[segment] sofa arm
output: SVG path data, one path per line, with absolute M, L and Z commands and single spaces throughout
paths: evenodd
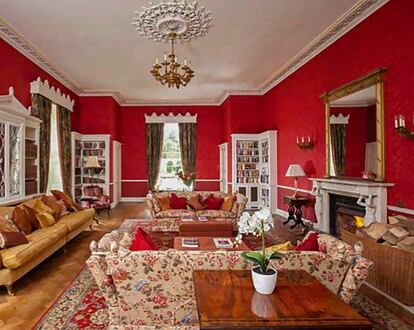
M 237 208 L 235 214 L 236 212 L 236 218 L 240 218 L 245 209 L 246 206 L 248 202 L 248 198 L 245 196 L 239 193 L 237 193 L 236 196 L 236 200 Z
M 150 209 L 151 216 L 154 220 L 156 217 L 155 215 L 156 213 L 154 202 L 154 198 L 152 194 L 147 194 L 146 199 L 146 203 L 149 209 Z
M 361 256 L 352 256 L 351 266 L 350 267 L 339 290 L 339 297 L 344 301 L 349 304 L 368 275 L 368 273 L 372 270 L 374 266 L 373 262 Z

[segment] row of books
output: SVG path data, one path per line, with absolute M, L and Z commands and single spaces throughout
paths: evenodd
M 250 183 L 259 183 L 259 178 L 257 177 L 239 177 L 235 180 L 237 180 L 237 183 L 245 184 Z
M 83 149 L 83 154 L 86 156 L 104 156 L 104 149 Z
M 257 168 L 257 164 L 255 163 L 238 163 L 237 165 L 237 169 L 240 170 L 248 170 L 255 169 Z
M 258 156 L 238 156 L 237 158 L 237 162 L 240 163 L 259 163 L 260 159 Z
M 258 141 L 237 141 L 236 146 L 238 147 L 236 148 L 249 149 L 258 149 L 259 146 Z
M 259 170 L 238 170 L 237 172 L 237 176 L 240 177 L 259 177 Z
M 105 142 L 103 141 L 98 142 L 94 142 L 90 141 L 92 142 L 83 142 L 83 149 L 104 149 L 105 147 Z

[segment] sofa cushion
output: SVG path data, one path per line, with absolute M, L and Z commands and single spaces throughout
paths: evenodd
M 224 198 L 219 198 L 215 197 L 212 195 L 210 195 L 204 202 L 207 207 L 206 208 L 206 209 L 211 210 L 220 210 L 221 207 L 224 201 Z
M 171 209 L 176 209 L 183 210 L 187 209 L 187 199 L 184 197 L 179 197 L 174 193 L 172 193 L 170 199 L 170 205 Z
M 7 214 L 6 216 L 0 215 L 0 232 L 18 232 L 19 230 L 17 226 L 14 223 L 11 218 Z
M 27 235 L 31 233 L 32 231 L 32 226 L 29 220 L 28 215 L 24 208 L 18 207 L 16 207 L 13 212 L 12 218 L 14 223 L 18 227 L 20 231 L 24 232 Z
M 156 246 L 155 244 L 149 236 L 143 229 L 139 228 L 136 235 L 134 240 L 129 248 L 130 251 L 134 251 L 153 250 L 159 250 Z
M 35 258 L 41 253 L 46 250 L 55 242 L 64 237 L 68 231 L 64 225 L 57 225 L 35 231 L 27 236 L 29 243 L 20 245 L 3 250 L 0 252 L 2 260 L 4 266 L 10 269 L 16 269 Z
M 39 222 L 40 226 L 40 228 L 46 228 L 52 226 L 56 223 L 56 221 L 53 215 L 48 212 L 44 212 L 42 213 L 38 213 L 37 216 L 36 216 Z
M 201 211 L 197 211 L 196 214 L 197 216 L 201 216 L 213 218 L 235 218 L 235 214 L 232 212 L 225 211 L 219 210 L 199 210 Z
M 157 210 L 158 212 L 161 211 L 169 210 L 171 208 L 170 203 L 170 197 L 168 196 L 164 196 L 166 197 L 158 197 L 154 198 L 154 203 L 158 204 L 157 205 Z
M 33 229 L 35 230 L 39 228 L 39 222 L 36 216 L 36 210 L 24 204 L 21 204 L 25 211 L 26 211 L 28 218 L 28 219 L 32 225 Z
M 0 248 L 5 248 L 19 245 L 28 243 L 27 239 L 24 233 L 22 232 L 0 232 Z
M 51 190 L 51 192 L 56 199 L 58 200 L 62 200 L 65 204 L 68 210 L 72 212 L 73 211 L 79 211 L 83 210 L 82 206 L 78 205 L 72 198 L 65 193 L 61 191 L 55 190 Z
M 220 209 L 224 211 L 228 211 L 228 212 L 232 211 L 233 207 L 234 202 L 235 204 L 236 196 L 232 195 L 227 195 L 229 196 L 224 197 L 224 200 L 222 204 Z
M 177 218 L 189 216 L 194 216 L 195 214 L 196 213 L 192 210 L 172 209 L 164 211 L 162 211 L 158 212 L 156 215 L 157 218 Z
M 297 246 L 293 249 L 295 250 L 298 251 L 319 251 L 318 237 L 318 233 L 312 233 Z
M 50 196 L 44 195 L 43 197 L 42 195 L 41 201 L 54 211 L 54 216 L 56 220 L 59 219 L 66 208 L 66 206 L 64 206 L 60 203 L 57 200 L 54 196 Z
M 73 231 L 81 226 L 86 222 L 93 217 L 94 211 L 93 209 L 84 209 L 84 210 L 76 212 L 71 213 L 59 219 L 57 223 L 66 225 L 69 231 Z
M 196 211 L 200 210 L 204 210 L 206 208 L 206 204 L 205 206 L 201 201 L 201 197 L 200 194 L 195 195 L 197 196 L 193 196 L 187 201 L 187 205 L 192 209 Z

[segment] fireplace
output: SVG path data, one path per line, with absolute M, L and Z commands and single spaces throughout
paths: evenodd
M 364 218 L 365 214 L 365 207 L 358 204 L 358 198 L 350 196 L 341 195 L 335 194 L 329 194 L 329 233 L 340 238 L 342 229 L 350 229 L 355 228 L 355 216 L 358 216 Z

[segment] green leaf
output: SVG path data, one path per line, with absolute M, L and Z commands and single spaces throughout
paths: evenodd
M 259 252 L 244 252 L 240 255 L 247 260 L 254 262 L 256 264 L 260 265 L 261 268 L 264 269 L 266 268 L 266 258 Z
M 280 259 L 284 257 L 284 254 L 278 253 L 280 252 L 273 251 L 268 257 L 269 260 L 274 259 Z

